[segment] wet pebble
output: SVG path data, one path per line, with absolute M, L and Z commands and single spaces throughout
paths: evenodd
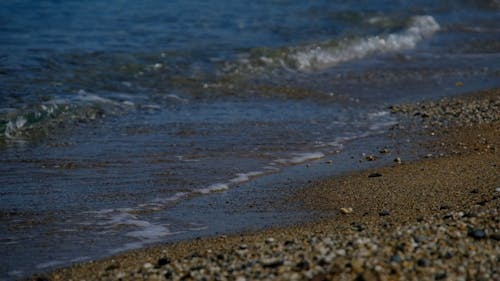
M 379 151 L 381 154 L 386 154 L 390 152 L 390 150 L 386 148 L 384 148 Z
M 376 159 L 377 158 L 373 155 L 368 155 L 364 158 L 368 161 L 375 161 Z

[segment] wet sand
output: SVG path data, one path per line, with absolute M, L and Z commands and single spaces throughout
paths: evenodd
M 282 204 L 298 205 L 318 214 L 318 220 L 303 225 L 268 229 L 255 233 L 207 238 L 158 246 L 127 252 L 105 259 L 81 264 L 33 277 L 48 280 L 264 280 L 494 280 L 500 279 L 500 220 L 498 215 L 500 192 L 499 168 L 500 114 L 500 91 L 496 89 L 458 98 L 428 103 L 393 107 L 394 112 L 408 117 L 409 122 L 402 131 L 427 137 L 421 145 L 432 152 L 425 158 L 408 164 L 404 159 L 391 166 L 380 169 L 359 172 L 316 182 L 299 190 L 289 198 L 284 198 Z

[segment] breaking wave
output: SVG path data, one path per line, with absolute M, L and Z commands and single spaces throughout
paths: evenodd
M 75 97 L 67 98 L 58 98 L 37 105 L 27 106 L 20 108 L 8 108 L 0 109 L 0 140 L 4 139 L 11 140 L 21 140 L 28 137 L 43 136 L 51 135 L 55 129 L 70 122 L 80 123 L 99 119 L 107 114 L 117 113 L 135 105 L 129 101 L 119 101 L 106 98 L 80 90 Z
M 356 39 L 333 40 L 327 42 L 295 47 L 287 47 L 276 49 L 263 49 L 255 50 L 247 57 L 241 59 L 240 63 L 248 69 L 255 71 L 260 69 L 265 70 L 278 67 L 290 70 L 307 71 L 319 70 L 331 67 L 341 63 L 363 58 L 371 55 L 385 53 L 407 50 L 415 48 L 418 43 L 425 39 L 430 37 L 440 29 L 440 25 L 432 16 L 426 15 L 411 17 L 403 30 L 399 32 Z

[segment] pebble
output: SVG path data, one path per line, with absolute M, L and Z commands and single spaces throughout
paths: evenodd
M 373 155 L 369 155 L 364 158 L 368 161 L 375 161 L 376 159 L 377 158 Z
M 267 238 L 265 242 L 268 244 L 272 244 L 276 242 L 276 239 L 272 238 L 274 237 L 270 237 L 268 238 Z
M 397 263 L 401 262 L 401 257 L 398 255 L 393 255 L 392 257 L 391 255 L 390 262 Z
M 436 102 L 435 101 L 412 104 L 390 106 L 393 113 L 403 113 L 410 117 L 419 116 L 425 127 L 429 127 L 460 126 L 470 126 L 476 124 L 489 123 L 498 121 L 498 117 L 500 110 L 500 96 L 498 88 L 481 91 L 487 95 L 481 96 L 476 96 L 473 100 L 459 97 L 455 98 L 444 98 Z
M 396 163 L 401 164 L 402 162 L 401 158 L 400 157 L 396 157 L 396 159 L 395 157 L 393 161 Z
M 500 280 L 498 265 L 499 242 L 500 236 L 498 207 L 493 200 L 489 204 L 473 205 L 459 213 L 448 209 L 445 219 L 443 211 L 439 211 L 433 216 L 419 217 L 416 222 L 399 225 L 386 224 L 387 227 L 370 227 L 363 231 L 356 231 L 357 221 L 349 228 L 339 232 L 297 233 L 281 233 L 274 237 L 241 244 L 240 240 L 234 244 L 224 241 L 222 247 L 211 246 L 212 252 L 205 251 L 198 255 L 174 257 L 170 256 L 172 260 L 159 262 L 167 255 L 162 253 L 157 259 L 158 268 L 147 262 L 151 257 L 126 268 L 113 260 L 105 270 L 97 270 L 90 272 L 86 280 L 115 280 L 118 275 L 124 280 L 235 280 L 239 281 L 254 280 L 465 280 Z M 498 120 L 500 109 L 500 95 L 496 94 L 493 102 L 469 101 L 420 103 L 416 105 L 391 107 L 393 112 L 401 112 L 419 116 L 425 124 L 444 125 L 454 121 L 464 125 Z M 341 214 L 354 213 L 352 208 L 345 207 L 340 209 Z M 382 177 L 381 173 L 372 173 L 368 177 Z M 500 192 L 500 187 L 492 187 L 496 192 Z M 85 278 L 72 278 L 79 281 Z
M 310 266 L 309 268 L 309 262 L 305 260 L 301 260 L 303 261 L 299 261 L 295 266 L 296 270 L 298 271 L 309 270 Z
M 343 214 L 349 214 L 353 213 L 353 208 L 349 207 L 346 208 L 342 207 L 344 208 L 340 208 L 340 212 Z
M 110 271 L 120 268 L 120 263 L 116 262 L 112 262 L 111 264 L 107 266 L 105 270 L 108 271 Z
M 379 151 L 379 152 L 383 154 L 386 154 L 390 152 L 390 150 L 386 148 L 382 149 Z
M 172 261 L 168 258 L 160 258 L 159 260 L 158 258 L 157 265 L 159 267 L 161 267 L 170 263 Z
M 382 210 L 384 211 L 379 212 L 379 216 L 389 216 L 391 214 L 390 211 L 386 210 Z
M 419 259 L 417 262 L 417 265 L 421 267 L 427 267 L 431 265 L 431 263 L 428 259 L 422 258 L 423 259 Z
M 352 229 L 357 231 L 360 232 L 364 230 L 365 230 L 365 226 L 362 224 L 357 222 L 353 222 L 352 224 L 351 222 L 351 227 Z
M 434 279 L 437 280 L 443 280 L 447 278 L 447 274 L 446 271 L 443 271 L 436 273 Z
M 86 280 L 102 279 L 107 280 L 253 280 L 469 280 L 499 280 L 500 276 L 496 269 L 498 253 L 500 249 L 494 234 L 498 235 L 498 210 L 494 209 L 482 211 L 477 209 L 460 212 L 450 212 L 451 216 L 445 221 L 442 214 L 437 214 L 420 223 L 386 228 L 376 228 L 361 232 L 353 231 L 338 233 L 293 234 L 293 244 L 291 236 L 269 237 L 250 244 L 236 244 L 234 248 L 227 246 L 223 248 L 211 247 L 212 251 L 201 252 L 197 255 L 188 255 L 181 258 L 166 258 L 163 252 L 156 262 L 162 267 L 155 267 L 149 262 L 143 263 L 131 268 L 125 268 L 112 272 L 104 270 L 94 272 L 95 276 Z M 457 232 L 470 237 L 475 239 L 455 238 Z M 475 213 L 474 217 L 460 214 Z
M 471 228 L 468 232 L 468 236 L 469 236 L 475 239 L 481 239 L 486 238 L 486 234 L 484 230 L 482 229 L 478 229 Z
M 262 266 L 265 268 L 275 268 L 283 265 L 284 263 L 283 259 L 275 258 L 273 259 L 263 260 L 262 262 Z
M 490 234 L 489 237 L 491 239 L 496 241 L 500 241 L 500 233 L 492 233 L 494 234 Z
M 367 177 L 372 178 L 376 177 L 380 177 L 383 175 L 380 173 L 372 173 Z

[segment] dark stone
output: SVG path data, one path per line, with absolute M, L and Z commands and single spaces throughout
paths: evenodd
M 351 227 L 354 231 L 355 230 L 359 232 L 363 231 L 365 229 L 364 225 L 358 222 L 353 222 L 351 223 Z
M 446 210 L 450 208 L 448 205 L 441 205 L 440 208 L 440 210 Z
M 383 175 L 380 173 L 372 173 L 367 177 L 372 178 L 376 177 L 380 177 Z
M 196 252 L 191 254 L 191 258 L 198 258 L 202 256 L 198 255 L 200 254 Z
M 218 254 L 217 257 L 218 260 L 224 260 L 225 258 L 223 254 Z
M 303 260 L 299 262 L 295 265 L 296 272 L 297 271 L 309 270 L 310 267 L 308 262 L 304 260 Z
M 295 242 L 292 240 L 288 240 L 284 242 L 284 245 L 287 246 L 293 245 Z
M 393 255 L 392 257 L 391 255 L 390 262 L 398 263 L 401 262 L 401 257 L 398 255 Z
M 500 241 L 500 233 L 494 233 L 490 235 L 489 234 L 489 238 L 493 240 Z
M 417 265 L 421 267 L 426 267 L 430 266 L 431 263 L 430 262 L 428 259 L 420 259 L 417 261 Z
M 484 230 L 483 229 L 479 229 L 469 228 L 468 232 L 468 236 L 472 237 L 473 238 L 478 240 L 481 239 L 486 238 L 486 234 Z
M 120 268 L 120 264 L 118 263 L 114 263 L 112 264 L 111 264 L 105 268 L 105 271 L 109 271 L 114 270 Z
M 164 275 L 165 278 L 168 279 L 172 278 L 173 275 L 171 271 L 167 271 Z
M 479 193 L 479 189 L 474 189 L 470 191 L 471 194 L 475 194 Z
M 34 280 L 39 281 L 50 281 L 50 279 L 46 277 L 41 276 L 39 277 L 38 277 Z
M 405 251 L 405 243 L 401 243 L 403 244 L 398 244 L 395 249 L 398 251 L 402 252 L 403 254 Z
M 477 217 L 477 214 L 476 214 L 472 212 L 468 212 L 466 213 L 465 213 L 463 217 L 466 218 L 472 218 Z
M 417 222 L 423 222 L 424 220 L 424 218 L 420 216 L 421 217 L 417 217 L 416 221 L 417 219 Z
M 454 217 L 450 214 L 447 214 L 443 216 L 443 219 L 448 220 L 446 219 L 451 219 Z
M 391 214 L 390 211 L 386 210 L 382 210 L 384 211 L 379 212 L 379 216 L 389 216 Z
M 386 148 L 382 149 L 378 151 L 382 154 L 385 154 L 390 152 L 390 150 Z
M 323 267 L 329 264 L 324 258 L 322 258 L 316 263 L 320 266 Z
M 439 272 L 435 274 L 435 278 L 433 279 L 437 280 L 441 280 L 446 279 L 447 275 L 448 274 L 444 271 L 440 272 Z
M 171 263 L 171 262 L 170 258 L 160 258 L 159 260 L 158 258 L 157 265 L 158 267 L 162 267 L 163 266 Z
M 444 256 L 442 257 L 445 259 L 451 259 L 453 256 L 450 252 L 446 252 Z
M 476 205 L 485 206 L 488 201 L 489 200 L 483 200 L 476 203 L 478 204 Z

